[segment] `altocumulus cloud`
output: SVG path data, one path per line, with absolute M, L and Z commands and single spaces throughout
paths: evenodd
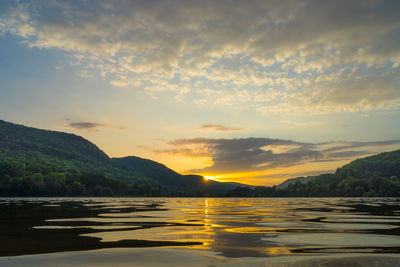
M 172 148 L 163 150 L 157 150 L 158 153 L 167 153 L 178 154 L 190 157 L 211 157 L 213 162 L 212 166 L 201 169 L 191 171 L 202 173 L 202 172 L 223 173 L 258 171 L 271 169 L 279 167 L 285 167 L 299 165 L 309 162 L 334 161 L 341 160 L 353 159 L 360 156 L 371 155 L 376 153 L 400 148 L 400 140 L 383 141 L 373 142 L 347 142 L 305 143 L 287 140 L 264 138 L 217 139 L 201 138 L 194 138 L 190 139 L 179 139 L 167 142 Z
M 1 1 L 0 16 L 0 33 L 20 36 L 29 47 L 56 48 L 67 52 L 74 63 L 81 67 L 86 76 L 99 75 L 112 85 L 146 91 L 153 96 L 162 92 L 169 92 L 178 98 L 200 105 L 247 105 L 267 114 L 276 113 L 326 113 L 399 108 L 400 102 L 400 28 L 400 1 L 322 1 L 304 0 L 282 1 L 192 1 L 188 0 L 162 1 L 129 1 L 125 0 L 107 1 Z

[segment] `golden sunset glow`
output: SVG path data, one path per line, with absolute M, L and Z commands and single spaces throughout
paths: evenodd
M 110 157 L 136 156 L 157 161 L 179 173 L 202 175 L 208 180 L 248 183 L 252 185 L 274 185 L 290 178 L 333 172 L 342 165 L 354 159 L 400 148 L 400 123 L 400 99 L 400 66 L 399 17 L 394 2 L 364 1 L 339 2 L 335 1 L 294 1 L 289 3 L 262 1 L 222 1 L 206 2 L 176 1 L 171 7 L 168 2 L 120 1 L 114 5 L 98 2 L 52 1 L 51 5 L 28 1 L 5 1 L 0 9 L 1 80 L 0 119 L 39 128 L 74 133 L 94 143 Z M 168 16 L 159 16 L 168 10 Z M 318 17 L 312 11 L 319 10 Z
M 400 266 L 400 0 L 206 0 L 0 0 L 0 233 L 0 266 L 36 266 L 45 267 L 73 265 L 85 267 L 132 266 L 213 266 L 220 267 L 255 266 Z

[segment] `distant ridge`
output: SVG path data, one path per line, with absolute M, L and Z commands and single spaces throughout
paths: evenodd
M 301 184 L 307 183 L 312 180 L 315 179 L 316 176 L 310 176 L 306 177 L 301 177 L 291 178 L 286 180 L 282 183 L 278 185 L 277 186 L 278 189 L 284 189 L 288 187 L 291 184 L 298 182 L 303 183 Z
M 121 158 L 111 158 L 94 144 L 80 136 L 73 134 L 39 129 L 16 124 L 0 120 L 0 161 L 23 164 L 23 166 L 36 166 L 39 173 L 47 172 L 48 168 L 53 168 L 59 173 L 65 172 L 68 173 L 78 172 L 93 173 L 101 175 L 108 179 L 115 179 L 125 181 L 129 183 L 138 184 L 136 187 L 141 187 L 145 186 L 150 191 L 155 188 L 157 192 L 164 191 L 166 195 L 175 192 L 184 195 L 197 195 L 210 194 L 215 195 L 222 194 L 235 187 L 236 185 L 228 183 L 224 183 L 213 181 L 206 181 L 202 176 L 196 175 L 182 175 L 168 168 L 164 165 L 154 161 L 133 156 Z M 26 173 L 26 178 L 31 177 Z

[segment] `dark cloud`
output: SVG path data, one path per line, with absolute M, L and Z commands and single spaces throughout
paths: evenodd
M 286 166 L 295 164 L 305 160 L 314 160 L 322 157 L 321 152 L 310 149 L 312 145 L 307 143 L 301 143 L 287 140 L 264 138 L 221 139 L 193 138 L 195 139 L 179 139 L 168 143 L 176 148 L 156 152 L 181 154 L 192 157 L 207 156 L 211 156 L 213 161 L 213 166 L 200 170 L 193 171 L 204 171 L 227 172 L 240 171 L 261 170 L 281 166 Z
M 194 138 L 190 139 L 181 139 L 173 140 L 167 143 L 173 148 L 162 150 L 158 150 L 155 152 L 164 153 L 178 154 L 190 157 L 211 157 L 213 165 L 202 169 L 190 170 L 193 172 L 205 172 L 224 173 L 258 171 L 272 169 L 278 167 L 285 167 L 303 164 L 307 162 L 325 162 L 349 159 L 374 154 L 378 152 L 393 150 L 394 146 L 400 147 L 400 140 L 373 142 L 334 142 L 315 144 L 298 142 L 290 140 L 263 138 L 218 139 L 202 138 Z
M 82 130 L 92 130 L 100 127 L 104 127 L 107 126 L 102 124 L 90 122 L 72 122 L 67 125 L 75 129 Z
M 245 130 L 245 128 L 235 127 L 231 127 L 223 125 L 209 124 L 205 125 L 204 125 L 198 128 L 198 130 L 212 130 L 222 132 L 229 132 L 240 131 Z

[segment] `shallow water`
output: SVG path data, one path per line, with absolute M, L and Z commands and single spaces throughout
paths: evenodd
M 361 266 L 400 266 L 400 200 L 388 198 L 371 199 L 355 198 L 350 199 L 328 198 L 255 198 L 251 199 L 231 198 L 157 198 L 153 199 L 125 198 L 103 198 L 45 199 L 35 198 L 31 199 L 0 199 L 0 264 L 5 263 L 10 266 L 74 266 L 74 262 L 81 262 L 80 266 L 107 266 L 116 262 L 121 266 L 156 266 L 160 265 L 185 266 L 189 258 L 192 266 L 217 265 L 306 266 L 334 266 L 338 265 Z

